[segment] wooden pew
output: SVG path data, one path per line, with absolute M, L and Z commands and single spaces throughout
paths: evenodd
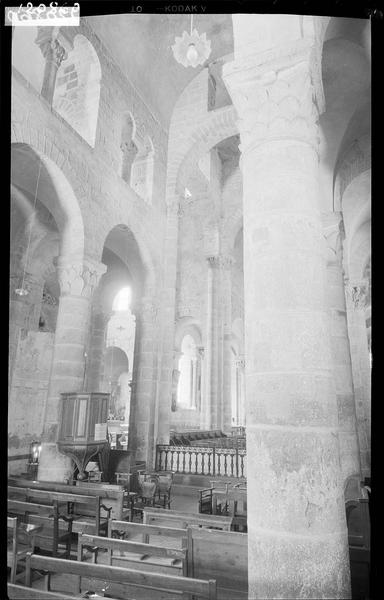
M 164 526 L 171 526 L 185 529 L 193 524 L 204 528 L 212 528 L 229 531 L 232 523 L 232 517 L 212 515 L 208 515 L 197 513 L 190 513 L 165 509 L 155 508 L 144 508 L 143 520 L 143 524 L 156 524 Z
M 7 500 L 7 508 L 8 514 L 15 515 L 21 519 L 20 528 L 31 532 L 36 531 L 35 536 L 36 546 L 50 550 L 54 557 L 58 556 L 59 548 L 59 544 L 65 544 L 66 548 L 64 555 L 65 559 L 70 557 L 72 526 L 72 517 L 60 512 L 59 504 L 57 500 L 53 501 L 52 505 L 39 504 L 11 499 Z M 59 521 L 61 518 L 67 525 L 65 531 L 60 533 L 59 528 Z
M 216 515 L 219 514 L 232 516 L 232 529 L 238 530 L 240 527 L 242 532 L 247 532 L 247 490 L 235 489 L 226 491 L 213 489 L 212 496 L 212 514 Z
M 39 481 L 33 481 L 17 477 L 8 478 L 8 485 L 14 487 L 56 491 L 57 492 L 71 493 L 92 496 L 100 496 L 101 502 L 111 508 L 111 518 L 122 520 L 127 517 L 129 513 L 129 509 L 124 507 L 124 490 L 123 486 L 109 484 L 99 483 L 80 482 L 76 485 L 67 485 L 63 483 Z
M 44 590 L 8 583 L 7 586 L 7 593 L 9 600 L 74 600 L 74 596 L 70 596 L 60 593 L 48 592 Z
M 188 538 L 188 573 L 193 577 L 204 579 L 211 577 L 217 580 L 218 594 L 221 600 L 246 600 L 248 596 L 248 549 L 247 534 L 243 533 L 202 528 L 192 526 L 187 528 Z
M 50 591 L 51 578 L 52 574 L 61 574 L 66 575 L 64 583 L 67 590 L 75 584 L 75 593 L 80 594 L 82 590 L 90 589 L 90 584 L 95 590 L 95 580 L 109 583 L 108 592 L 119 598 L 126 600 L 137 597 L 136 593 L 145 591 L 145 600 L 160 600 L 170 597 L 179 598 L 181 594 L 189 594 L 195 597 L 210 600 L 216 600 L 216 581 L 212 579 L 208 580 L 175 576 L 111 566 L 69 560 L 65 561 L 41 556 L 30 553 L 26 559 L 26 586 L 31 586 L 33 570 L 42 570 L 46 572 L 45 580 L 46 590 Z
M 107 537 L 94 536 L 86 534 L 79 534 L 78 539 L 78 560 L 84 560 L 84 547 L 92 552 L 92 560 L 95 565 L 98 559 L 99 550 L 107 550 L 107 560 L 108 564 L 131 569 L 139 568 L 139 570 L 187 576 L 187 550 L 185 549 L 164 547 L 142 542 L 130 541 Z
M 83 531 L 87 524 L 89 532 L 98 535 L 102 532 L 106 533 L 108 525 L 108 519 L 112 509 L 102 504 L 100 495 L 88 495 L 30 488 L 21 488 L 14 486 L 8 486 L 8 495 L 13 496 L 24 497 L 27 502 L 32 502 L 36 501 L 42 504 L 47 504 L 56 501 L 60 503 L 66 503 L 68 507 L 68 513 L 73 517 L 73 532 Z M 108 517 L 101 517 L 101 508 L 107 513 Z M 93 531 L 89 531 L 90 527 Z

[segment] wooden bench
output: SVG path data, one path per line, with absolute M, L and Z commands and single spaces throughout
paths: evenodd
M 130 569 L 107 565 L 93 564 L 77 561 L 50 558 L 28 553 L 26 559 L 26 586 L 31 586 L 33 570 L 45 571 L 45 589 L 50 592 L 52 574 L 60 574 L 65 575 L 63 584 L 67 590 L 74 586 L 76 594 L 80 594 L 82 590 L 95 589 L 95 580 L 99 580 L 102 584 L 108 582 L 108 592 L 119 598 L 126 600 L 137 597 L 135 592 L 142 593 L 145 589 L 145 600 L 159 600 L 166 597 L 179 598 L 181 594 L 189 594 L 194 597 L 210 600 L 216 600 L 216 581 L 212 579 L 208 580 L 176 576 Z
M 44 590 L 8 583 L 7 586 L 7 595 L 10 600 L 74 600 L 74 596 L 70 596 L 60 593 L 48 592 Z
M 217 580 L 218 596 L 223 600 L 246 600 L 248 596 L 248 535 L 244 533 L 203 528 L 192 526 L 187 528 L 188 538 L 188 574 L 194 577 L 204 579 L 211 577 Z
M 98 560 L 99 550 L 107 550 L 107 564 L 146 571 L 187 576 L 187 549 L 171 548 L 162 546 L 158 546 L 144 542 L 130 541 L 108 537 L 94 536 L 86 534 L 79 534 L 78 539 L 78 560 L 84 560 L 84 550 L 85 548 L 92 553 L 92 560 L 95 565 Z
M 171 510 L 156 508 L 144 508 L 143 524 L 154 524 L 177 527 L 183 529 L 193 525 L 204 528 L 212 528 L 226 531 L 230 531 L 232 521 L 232 517 L 224 516 L 197 514 Z
M 52 505 L 39 504 L 11 499 L 7 500 L 7 508 L 8 514 L 15 515 L 18 519 L 21 530 L 23 526 L 26 531 L 35 531 L 35 538 L 36 546 L 50 550 L 54 557 L 58 556 L 59 550 L 59 544 L 65 544 L 65 551 L 63 555 L 66 559 L 70 557 L 72 526 L 72 517 L 60 512 L 59 504 L 57 500 L 53 500 Z M 59 532 L 59 521 L 61 518 L 66 525 L 64 532 Z
M 232 528 L 237 530 L 241 527 L 241 531 L 247 532 L 247 491 L 238 488 L 231 490 L 225 491 L 213 489 L 212 498 L 212 514 L 217 515 L 217 514 L 231 516 L 232 518 Z
M 100 496 L 101 502 L 111 508 L 111 518 L 122 520 L 127 517 L 129 513 L 129 508 L 124 508 L 124 486 L 100 483 L 80 482 L 76 485 L 67 485 L 63 483 L 39 481 L 32 481 L 17 477 L 8 478 L 8 486 L 23 487 L 32 489 L 49 490 L 58 492 L 78 494 L 92 496 Z
M 100 495 L 90 495 L 70 493 L 31 488 L 8 486 L 8 494 L 11 496 L 23 497 L 27 502 L 32 502 L 36 501 L 40 504 L 48 504 L 54 501 L 67 504 L 67 514 L 72 516 L 73 522 L 73 532 L 85 531 L 85 526 L 88 532 L 98 535 L 102 532 L 106 533 L 108 525 L 108 520 L 112 509 L 102 504 Z M 107 513 L 108 517 L 101 517 L 101 508 Z

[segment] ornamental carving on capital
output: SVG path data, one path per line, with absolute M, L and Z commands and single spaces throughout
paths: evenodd
M 236 365 L 237 368 L 242 371 L 245 369 L 245 360 L 244 356 L 238 356 L 240 357 L 236 357 L 235 361 Z
M 156 321 L 158 314 L 158 307 L 153 298 L 144 297 L 141 302 L 140 309 L 140 313 L 142 320 L 149 321 Z
M 316 83 L 313 76 L 313 61 L 315 56 L 307 40 L 297 44 L 289 54 L 279 56 L 277 52 L 265 57 L 264 62 L 257 64 L 257 57 L 253 59 L 253 64 L 226 69 L 225 80 L 239 115 L 239 126 L 242 142 L 242 154 L 246 153 L 247 149 L 265 141 L 281 139 L 296 139 L 309 143 L 317 149 L 319 142 L 317 121 L 319 116 L 319 110 L 316 98 Z
M 86 263 L 75 263 L 73 264 L 57 264 L 57 273 L 62 296 L 72 295 L 91 298 L 101 278 L 107 268 L 103 263 L 96 264 Z
M 352 284 L 347 281 L 346 289 L 347 297 L 350 299 L 355 310 L 361 310 L 365 309 L 368 292 L 368 287 L 366 281 L 359 284 Z
M 43 55 L 46 60 L 52 62 L 58 69 L 61 64 L 68 56 L 66 49 L 63 47 L 57 39 L 49 39 L 39 44 L 41 51 Z
M 234 263 L 235 262 L 233 257 L 229 255 L 212 255 L 214 256 L 209 256 L 207 257 L 207 261 L 210 267 L 213 268 L 220 269 L 218 268 L 226 269 L 230 269 Z
M 202 346 L 197 346 L 197 351 L 200 358 L 200 360 L 204 360 L 205 352 L 205 348 Z

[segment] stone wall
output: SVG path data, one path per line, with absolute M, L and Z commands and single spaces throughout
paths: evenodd
M 28 454 L 30 445 L 33 440 L 40 440 L 43 427 L 43 418 L 49 380 L 52 357 L 54 334 L 49 332 L 30 331 L 23 338 L 21 334 L 18 343 L 9 402 L 8 423 L 8 451 L 10 457 Z M 14 457 L 9 464 L 10 474 L 26 469 L 26 458 L 16 461 Z

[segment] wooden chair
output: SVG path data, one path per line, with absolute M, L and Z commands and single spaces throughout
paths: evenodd
M 213 488 L 205 488 L 200 490 L 199 491 L 199 513 L 206 514 L 212 514 L 212 500 Z
M 15 584 L 16 579 L 17 569 L 19 562 L 25 559 L 28 552 L 34 552 L 35 538 L 37 532 L 41 530 L 42 526 L 20 523 L 18 521 L 17 517 L 11 517 L 7 516 L 7 566 L 11 568 L 10 581 Z
M 157 491 L 158 497 L 162 507 L 170 509 L 171 497 L 171 491 L 174 474 L 175 473 L 171 471 L 167 472 L 166 471 L 158 474 L 158 482 Z
M 147 481 L 143 480 L 140 486 L 141 490 L 134 500 L 134 503 L 132 509 L 132 519 L 138 514 L 142 521 L 143 516 L 143 512 L 144 508 L 149 507 L 155 507 L 155 499 L 157 488 L 157 481 Z

